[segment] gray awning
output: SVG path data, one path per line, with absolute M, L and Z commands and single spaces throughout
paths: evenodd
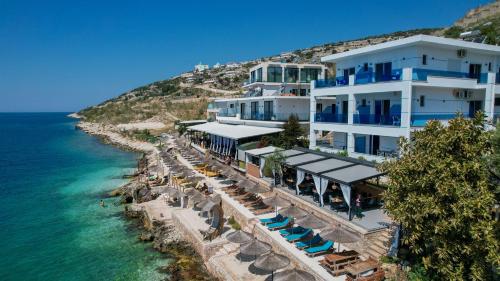
M 337 159 L 331 158 L 328 159 L 319 161 L 299 166 L 296 167 L 296 168 L 312 174 L 318 174 L 329 171 L 338 169 L 340 168 L 354 165 L 353 163 Z
M 360 165 L 356 165 L 337 170 L 321 174 L 321 177 L 327 178 L 337 182 L 350 185 L 350 184 L 371 178 L 377 177 L 382 175 L 385 173 L 380 172 L 374 167 L 358 164 Z
M 316 161 L 320 159 L 324 159 L 326 157 L 321 155 L 310 153 L 305 153 L 307 154 L 303 154 L 295 156 L 290 157 L 286 159 L 285 163 L 290 166 L 294 166 L 313 161 Z
M 305 152 L 298 150 L 292 149 L 288 149 L 290 150 L 284 150 L 279 152 L 285 157 L 290 157 L 301 154 L 304 154 Z M 274 153 L 268 153 L 266 154 L 260 156 L 266 158 Z

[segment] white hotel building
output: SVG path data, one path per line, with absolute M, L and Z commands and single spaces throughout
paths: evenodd
M 313 64 L 300 64 L 273 62 L 263 62 L 250 69 L 249 81 L 244 84 L 243 88 L 246 92 L 243 97 L 237 98 L 226 98 L 216 99 L 209 111 L 216 112 L 216 119 L 219 123 L 241 125 L 248 125 L 264 127 L 281 127 L 290 115 L 294 114 L 298 116 L 300 122 L 304 125 L 308 125 L 310 114 L 309 109 L 311 81 L 325 79 L 326 78 L 326 69 L 323 65 Z
M 500 47 L 496 46 L 423 35 L 411 37 L 331 55 L 322 58 L 322 62 L 335 64 L 337 79 L 325 79 L 311 82 L 310 105 L 310 148 L 330 152 L 346 151 L 352 157 L 363 157 L 368 160 L 380 160 L 398 155 L 398 139 L 402 137 L 409 138 L 414 130 L 420 129 L 430 120 L 439 120 L 444 122 L 455 117 L 457 112 L 469 117 L 479 110 L 484 111 L 489 120 L 496 121 L 500 113 Z

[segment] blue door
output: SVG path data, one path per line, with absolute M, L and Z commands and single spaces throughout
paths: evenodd
M 355 152 L 360 153 L 366 153 L 366 143 L 365 136 L 358 136 L 360 137 L 355 137 Z

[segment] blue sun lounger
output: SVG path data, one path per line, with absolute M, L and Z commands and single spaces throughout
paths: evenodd
M 286 218 L 279 214 L 277 216 L 270 218 L 268 218 L 260 219 L 260 221 L 263 225 L 267 225 L 267 224 L 280 222 L 284 220 Z
M 296 242 L 295 245 L 298 249 L 305 249 L 314 246 L 318 244 L 322 241 L 320 234 L 317 234 L 310 239 L 309 240 Z
M 294 227 L 281 230 L 279 232 L 281 236 L 287 236 L 293 234 L 298 234 L 303 232 L 307 230 L 306 229 L 300 226 L 296 226 L 298 227 Z
M 306 229 L 306 230 L 300 233 L 295 234 L 291 234 L 285 237 L 288 242 L 293 242 L 302 239 L 306 237 L 312 233 L 312 229 Z
M 287 216 L 283 221 L 275 223 L 269 224 L 267 226 L 268 229 L 272 231 L 275 230 L 287 227 L 290 223 L 290 220 Z
M 313 247 L 304 250 L 308 256 L 314 256 L 326 253 L 331 250 L 334 244 L 332 241 L 328 240 L 323 244 L 319 246 Z

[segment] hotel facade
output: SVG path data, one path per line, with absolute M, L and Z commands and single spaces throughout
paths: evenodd
M 352 157 L 362 157 L 368 160 L 382 161 L 387 158 L 398 156 L 398 142 L 401 137 L 410 138 L 414 131 L 423 128 L 429 120 L 438 120 L 445 123 L 458 113 L 470 118 L 478 111 L 484 112 L 489 121 L 496 122 L 500 113 L 500 47 L 457 40 L 423 35 L 411 37 L 331 55 L 322 58 L 322 62 L 335 64 L 336 79 L 322 79 L 311 82 L 310 105 L 310 148 L 332 153 L 345 152 Z

